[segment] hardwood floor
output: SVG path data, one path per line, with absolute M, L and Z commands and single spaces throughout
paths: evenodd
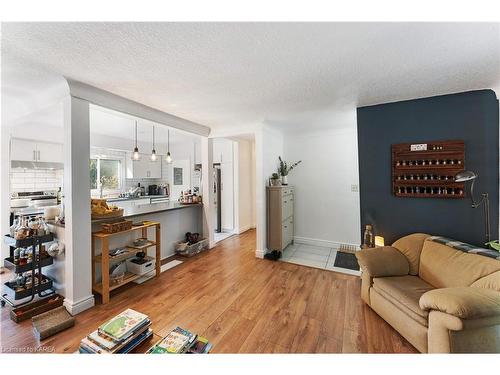
M 127 308 L 132 308 L 149 315 L 153 323 L 153 330 L 162 337 L 178 325 L 208 338 L 214 345 L 213 353 L 416 353 L 415 349 L 360 299 L 360 281 L 358 277 L 282 262 L 273 262 L 255 258 L 255 230 L 223 240 L 213 249 L 187 260 L 182 264 L 141 285 L 125 286 L 113 292 L 109 304 L 101 305 L 99 301 L 95 307 L 76 316 L 75 326 L 42 342 L 41 347 L 49 351 L 72 353 L 76 351 L 80 340 L 103 322 Z M 35 348 L 40 346 L 34 339 L 30 320 L 17 324 L 10 320 L 8 307 L 1 310 L 1 351 L 8 352 L 15 348 Z

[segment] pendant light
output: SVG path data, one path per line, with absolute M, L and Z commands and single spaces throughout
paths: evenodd
M 140 160 L 140 156 L 137 141 L 138 143 L 138 123 L 136 119 L 135 124 L 135 145 L 134 150 L 132 154 L 132 160 L 136 161 Z
M 172 164 L 172 158 L 169 149 L 170 139 L 169 136 L 169 128 L 167 131 L 167 149 L 166 162 L 170 164 L 171 162 Z
M 150 160 L 154 162 L 157 161 L 157 157 L 155 147 L 155 127 L 153 124 L 153 132 L 152 147 L 152 151 L 151 155 Z

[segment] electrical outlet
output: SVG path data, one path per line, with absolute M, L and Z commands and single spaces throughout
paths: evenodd
M 359 192 L 359 185 L 357 184 L 351 184 L 351 192 Z

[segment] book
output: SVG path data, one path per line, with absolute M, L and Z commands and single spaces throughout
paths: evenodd
M 131 309 L 128 309 L 123 312 L 101 325 L 98 329 L 98 332 L 106 335 L 116 342 L 120 342 L 124 340 L 130 336 L 132 332 L 142 325 L 144 325 L 144 322 L 148 320 L 147 315 L 143 314 Z
M 124 346 L 124 347 L 117 351 L 117 353 L 121 354 L 125 354 L 130 352 L 147 339 L 152 336 L 153 332 L 150 327 L 148 329 L 144 331 L 136 337 L 129 341 L 129 343 Z
M 179 327 L 177 327 L 172 331 L 159 343 L 152 348 L 150 350 L 148 353 L 155 354 L 163 354 L 168 353 L 173 354 L 177 354 L 185 352 L 194 342 L 197 336 L 190 332 Z
M 122 348 L 126 346 L 132 341 L 145 332 L 147 332 L 152 323 L 148 320 L 131 333 L 130 337 L 129 337 L 120 343 L 117 343 L 107 336 L 99 333 L 98 330 L 94 331 L 81 341 L 88 347 L 92 347 L 95 345 L 99 350 L 95 350 L 96 352 L 113 353 L 119 352 Z
M 187 351 L 187 353 L 192 354 L 202 354 L 207 353 L 209 349 L 210 351 L 211 345 L 206 338 L 199 336 L 198 336 L 192 345 L 191 345 Z

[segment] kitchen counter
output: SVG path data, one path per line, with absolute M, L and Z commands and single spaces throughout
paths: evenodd
M 177 242 L 183 241 L 187 232 L 196 233 L 203 233 L 203 203 L 197 204 L 183 205 L 175 201 L 162 203 L 148 204 L 137 206 L 125 207 L 123 217 L 106 219 L 92 220 L 92 232 L 97 232 L 102 230 L 101 224 L 112 221 L 119 221 L 125 219 L 129 219 L 135 222 L 146 221 L 152 221 L 160 223 L 161 227 L 160 231 L 161 255 L 162 260 L 167 258 L 175 253 L 175 246 Z M 111 249 L 127 246 L 135 239 L 137 234 L 134 232 L 126 232 L 121 235 L 110 238 L 109 245 Z
M 203 205 L 202 203 L 184 205 L 177 202 L 167 202 L 163 203 L 159 203 L 132 207 L 124 208 L 124 213 L 122 218 L 127 218 L 144 215 L 163 212 L 184 209 L 194 207 L 199 207 Z M 92 223 L 101 223 L 106 222 L 112 220 L 116 220 L 120 218 L 114 218 L 104 219 L 100 219 L 92 220 Z
M 124 197 L 110 198 L 105 200 L 110 203 L 124 201 L 131 201 L 145 199 L 163 198 L 167 198 L 170 196 L 164 195 L 143 195 L 145 196 L 131 197 Z

